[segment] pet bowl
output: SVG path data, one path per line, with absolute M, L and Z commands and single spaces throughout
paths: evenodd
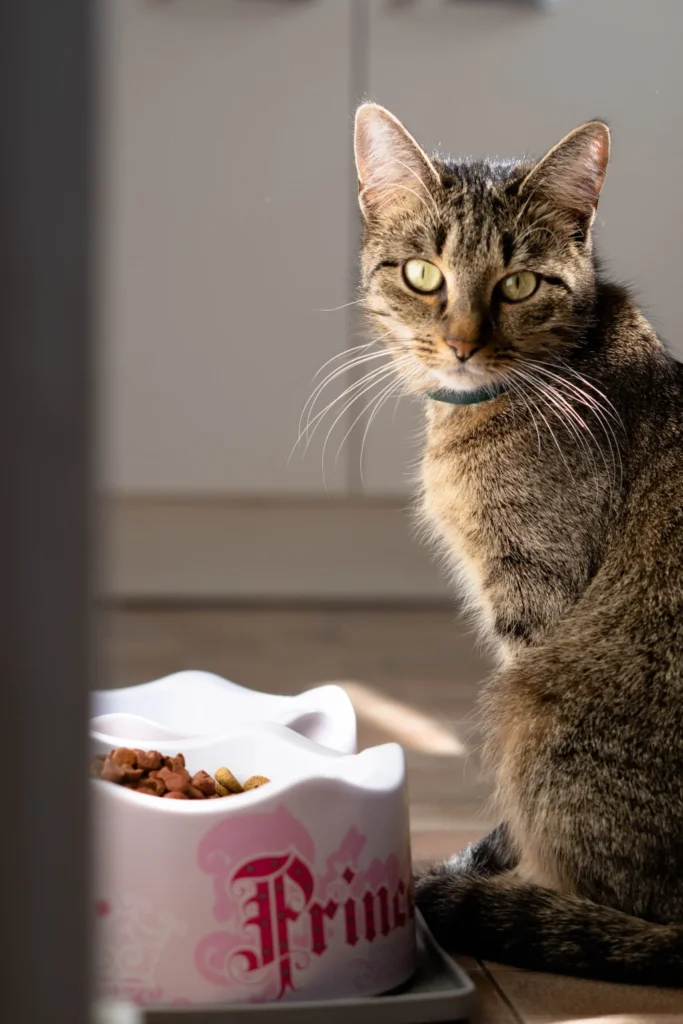
M 185 754 L 189 772 L 227 765 L 241 780 L 253 774 L 265 774 L 272 782 L 248 793 L 214 800 L 178 801 L 143 795 L 103 780 L 93 781 L 96 854 L 94 879 L 97 946 L 97 986 L 100 994 L 149 1006 L 163 1006 L 350 998 L 380 994 L 407 982 L 415 967 L 415 942 L 404 755 L 397 743 L 379 746 L 355 755 L 343 755 L 275 723 L 237 727 L 219 737 L 197 737 L 174 745 Z
M 351 701 L 342 688 L 333 684 L 317 687 L 296 696 L 273 695 L 247 689 L 211 673 L 200 671 L 182 671 L 152 682 L 121 689 L 94 692 L 91 703 L 91 735 L 98 751 L 125 745 L 145 746 L 146 741 L 165 753 L 185 750 L 185 738 L 221 734 L 247 722 L 266 721 L 284 725 L 320 744 L 345 753 L 356 752 L 356 718 Z M 171 745 L 164 750 L 164 740 Z M 181 740 L 184 747 L 176 747 Z

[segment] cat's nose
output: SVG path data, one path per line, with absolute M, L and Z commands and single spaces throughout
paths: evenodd
M 465 362 L 471 358 L 482 346 L 480 342 L 476 340 L 468 340 L 455 336 L 448 336 L 446 339 L 447 344 L 452 348 L 459 362 Z

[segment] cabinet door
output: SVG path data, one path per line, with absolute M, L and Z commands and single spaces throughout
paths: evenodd
M 355 203 L 351 148 L 350 5 L 344 0 L 172 0 L 104 0 L 101 40 L 102 291 L 104 450 L 106 486 L 123 493 L 213 493 L 258 495 L 313 492 L 323 489 L 320 456 L 288 459 L 315 369 L 347 345 L 347 310 L 320 312 L 349 302 Z M 347 486 L 343 462 L 336 475 L 328 471 L 327 484 L 332 493 Z
M 612 160 L 598 215 L 598 243 L 610 274 L 636 285 L 636 293 L 659 331 L 683 354 L 683 289 L 681 285 L 683 198 L 683 65 L 680 59 L 683 6 L 679 0 L 657 0 L 651 3 L 624 0 L 558 0 L 546 11 L 515 2 L 466 3 L 455 0 L 419 0 L 400 4 L 385 0 L 370 0 L 368 96 L 392 110 L 426 148 L 454 154 L 499 155 L 541 154 L 575 125 L 596 116 L 607 118 L 613 130 Z M 405 401 L 394 420 L 389 410 L 372 424 L 365 447 L 364 478 L 371 494 L 408 490 L 421 409 Z

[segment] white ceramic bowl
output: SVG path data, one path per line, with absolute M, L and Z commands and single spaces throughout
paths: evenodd
M 341 687 L 331 684 L 318 687 L 295 696 L 272 695 L 247 689 L 214 674 L 202 671 L 183 671 L 151 682 L 121 689 L 94 692 L 91 701 L 91 734 L 102 750 L 117 746 L 153 744 L 166 754 L 182 740 L 184 753 L 186 737 L 218 736 L 246 722 L 267 721 L 284 725 L 320 744 L 345 753 L 356 752 L 356 718 L 351 701 Z M 169 747 L 164 750 L 163 741 L 168 741 Z
M 177 1005 L 338 998 L 379 994 L 407 981 L 414 970 L 415 945 L 404 755 L 398 744 L 387 744 L 351 756 L 332 751 L 280 725 L 262 724 L 226 732 L 219 740 L 198 737 L 182 745 L 190 772 L 227 765 L 241 779 L 263 773 L 273 781 L 254 791 L 220 800 L 177 801 L 145 796 L 107 782 L 93 781 L 96 834 L 95 906 L 98 940 L 97 982 L 100 993 L 145 1004 Z

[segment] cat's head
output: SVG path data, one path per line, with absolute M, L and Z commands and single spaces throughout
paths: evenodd
M 365 227 L 361 266 L 364 305 L 396 361 L 399 373 L 413 391 L 425 392 L 441 387 L 464 391 L 517 379 L 520 383 L 529 366 L 567 354 L 584 331 L 595 293 L 595 263 L 592 250 L 591 229 L 609 157 L 609 130 L 600 120 L 577 127 L 539 161 L 445 161 L 428 156 L 400 123 L 385 108 L 365 103 L 357 111 L 355 141 L 360 203 Z

